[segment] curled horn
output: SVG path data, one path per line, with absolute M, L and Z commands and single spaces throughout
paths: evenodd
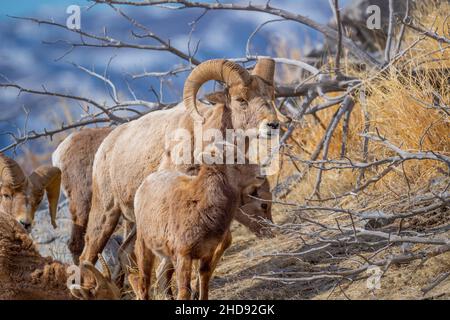
M 59 168 L 48 166 L 41 166 L 32 173 L 29 178 L 32 184 L 32 195 L 34 198 L 35 203 L 39 203 L 43 196 L 44 190 L 46 190 L 49 207 L 49 211 L 52 225 L 55 229 L 57 227 L 56 222 L 57 209 L 59 198 L 60 193 L 61 177 L 61 172 Z
M 111 280 L 111 272 L 109 267 L 102 254 L 98 254 L 98 258 L 102 267 L 102 273 L 104 277 L 108 280 Z
M 69 289 L 72 295 L 76 298 L 82 300 L 90 300 L 89 291 L 89 290 L 78 285 L 73 284 L 73 285 L 70 286 Z
M 111 275 L 109 268 L 105 268 L 106 273 L 101 273 L 91 262 L 86 261 L 81 264 L 81 269 L 90 272 L 94 276 L 96 284 L 95 288 L 91 288 L 90 292 L 93 299 L 111 299 L 115 300 L 120 298 L 121 293 L 120 290 L 110 279 Z M 105 260 L 99 256 L 100 262 L 104 269 L 106 264 Z
M 104 273 L 100 272 L 93 264 L 85 260 L 81 265 L 82 274 L 87 271 L 94 277 L 95 281 L 95 288 L 93 287 L 85 288 L 87 287 L 82 287 L 81 294 L 84 298 L 86 296 L 83 291 L 87 292 L 90 299 L 120 299 L 120 290 L 110 279 L 110 272 L 109 268 L 104 269 Z M 99 258 L 103 268 L 105 268 L 106 263 L 103 258 L 99 254 Z
M 274 85 L 275 66 L 275 62 L 273 59 L 267 58 L 260 58 L 254 68 L 251 74 L 259 77 L 272 86 Z
M 0 185 L 4 184 L 9 186 L 13 188 L 18 188 L 24 185 L 26 181 L 26 177 L 21 168 L 13 159 L 9 158 L 4 155 L 0 153 Z
M 196 100 L 197 93 L 202 85 L 208 81 L 213 80 L 224 82 L 228 87 L 239 85 L 246 86 L 251 80 L 250 75 L 246 69 L 233 62 L 222 59 L 210 60 L 202 63 L 194 69 L 186 80 L 183 93 L 183 100 L 187 111 L 191 113 L 196 120 L 204 121 L 197 107 Z
M 99 287 L 106 281 L 104 275 L 91 263 L 87 261 L 86 261 L 81 264 L 82 269 L 88 270 L 94 277 L 97 285 L 97 289 Z

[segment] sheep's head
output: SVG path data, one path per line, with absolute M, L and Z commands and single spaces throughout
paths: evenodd
M 35 213 L 43 198 L 45 191 L 47 194 L 48 203 L 52 226 L 56 228 L 56 216 L 60 190 L 61 176 L 61 172 L 58 168 L 49 166 L 42 166 L 35 170 L 31 175 L 27 177 L 19 165 L 12 159 L 0 154 L 0 210 L 13 216 L 23 227 L 29 231 L 33 222 Z
M 251 74 L 246 69 L 235 63 L 230 61 L 219 59 L 221 60 L 210 60 L 201 64 L 194 69 L 186 81 L 184 89 L 184 104 L 195 120 L 203 121 L 203 117 L 199 112 L 197 107 L 196 96 L 201 86 L 209 80 L 214 80 L 219 81 L 225 84 L 224 99 L 224 104 L 227 109 L 231 111 L 232 124 L 234 129 L 258 129 L 262 135 L 270 135 L 271 130 L 279 128 L 279 123 L 274 105 L 274 80 L 275 62 L 271 59 L 260 59 Z
M 244 165 L 225 165 L 227 174 L 229 180 L 233 181 L 233 185 L 237 186 L 238 190 L 241 190 L 241 203 L 235 214 L 235 219 L 242 224 L 249 228 L 255 234 L 259 237 L 268 237 L 272 236 L 269 226 L 266 222 L 273 222 L 271 208 L 272 210 L 272 196 L 269 183 L 266 177 L 260 174 L 260 166 L 249 164 Z
M 88 286 L 72 285 L 70 289 L 71 294 L 75 297 L 82 300 L 117 300 L 121 298 L 121 292 L 112 279 L 110 270 L 106 262 L 101 254 L 98 254 L 99 260 L 102 266 L 102 273 L 91 263 L 86 261 L 82 263 L 80 267 L 81 273 L 84 278 L 84 282 L 89 284 Z
M 259 165 L 251 164 L 236 164 L 230 165 L 224 164 L 215 167 L 219 168 L 222 167 L 226 175 L 226 179 L 231 187 L 237 192 L 241 195 L 247 191 L 245 190 L 251 190 L 260 188 L 266 181 L 266 177 L 261 174 Z
M 255 234 L 259 237 L 272 237 L 273 235 L 268 226 L 267 222 L 273 223 L 272 214 L 272 195 L 268 181 L 266 180 L 263 185 L 258 188 L 252 186 L 245 189 L 242 195 L 242 206 L 237 211 L 235 217 L 236 220 L 250 229 Z

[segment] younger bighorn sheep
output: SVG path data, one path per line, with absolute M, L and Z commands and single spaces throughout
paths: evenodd
M 260 187 L 254 185 L 247 187 L 245 191 L 241 193 L 240 205 L 232 215 L 235 219 L 247 227 L 258 236 L 272 236 L 271 230 L 267 228 L 266 220 L 272 222 L 271 208 L 272 195 L 270 191 L 269 184 L 266 179 Z M 156 275 L 158 284 L 158 288 L 162 291 L 167 299 L 173 299 L 173 296 L 171 284 L 174 267 L 172 261 L 165 257 L 161 262 L 156 271 Z M 229 248 L 232 243 L 232 235 L 231 230 L 228 230 L 220 244 L 215 249 L 210 265 L 210 272 L 213 274 L 225 251 Z M 199 299 L 199 277 L 197 277 L 192 288 L 192 299 Z
M 110 279 L 106 271 L 103 275 L 90 263 L 83 264 L 81 268 L 82 277 L 90 277 L 95 285 L 89 288 L 74 286 L 70 290 L 67 286 L 68 276 L 67 270 L 69 265 L 41 256 L 36 249 L 31 238 L 11 215 L 0 210 L 0 300 L 59 299 L 57 300 L 73 299 L 73 296 L 84 299 L 120 299 L 120 292 Z
M 269 182 L 266 179 L 260 187 L 252 186 L 242 192 L 238 207 L 232 215 L 236 221 L 242 224 L 259 237 L 269 237 L 274 236 L 268 227 L 267 222 L 273 222 L 271 212 L 272 202 L 272 194 L 270 190 Z M 163 292 L 168 299 L 173 299 L 171 284 L 172 276 L 174 269 L 171 259 L 163 259 L 156 271 L 156 275 L 159 289 Z M 124 272 L 128 266 L 135 267 L 136 258 L 134 254 L 134 249 L 136 238 L 136 228 L 134 227 L 122 245 L 119 254 L 119 258 L 122 268 L 120 272 Z M 232 235 L 230 230 L 215 250 L 211 264 L 211 273 L 213 273 L 224 253 L 232 243 Z M 198 276 L 192 289 L 192 298 L 198 300 L 199 286 Z M 117 283 L 123 283 L 123 278 L 124 274 L 120 274 L 121 279 Z
M 140 186 L 135 196 L 136 236 L 135 253 L 140 276 L 130 275 L 130 282 L 136 294 L 139 299 L 148 299 L 151 282 L 151 274 L 155 255 L 159 256 L 165 262 L 170 261 L 175 267 L 178 291 L 178 299 L 189 299 L 191 295 L 191 276 L 193 260 L 199 260 L 199 275 L 200 299 L 204 300 L 208 299 L 209 282 L 215 267 L 215 251 L 230 235 L 229 229 L 233 216 L 239 205 L 242 192 L 245 188 L 262 186 L 266 179 L 259 174 L 260 167 L 256 165 L 201 165 L 197 176 L 191 176 L 175 171 L 163 170 L 149 175 Z
M 100 145 L 107 135 L 111 132 L 113 128 L 89 128 L 78 131 L 71 134 L 65 139 L 61 143 L 52 155 L 52 161 L 54 166 L 59 168 L 62 172 L 61 181 L 62 189 L 69 201 L 69 208 L 73 222 L 71 236 L 68 245 L 73 257 L 74 262 L 78 263 L 80 255 L 84 247 L 84 237 L 88 221 L 89 212 L 91 207 L 92 191 L 92 169 L 95 155 Z
M 50 166 L 42 166 L 36 169 L 32 174 L 27 177 L 19 165 L 13 160 L 0 153 L 0 210 L 11 214 L 23 227 L 29 231 L 33 222 L 35 213 L 43 198 L 44 192 L 46 192 L 49 205 L 49 210 L 53 227 L 56 228 L 56 219 L 57 209 L 60 191 L 61 176 L 61 172 L 58 168 Z

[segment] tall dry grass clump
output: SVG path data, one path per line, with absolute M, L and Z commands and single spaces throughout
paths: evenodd
M 364 138 L 361 134 L 367 131 L 370 135 L 382 137 L 403 150 L 410 152 L 436 152 L 446 156 L 450 155 L 449 122 L 450 88 L 449 79 L 450 57 L 450 47 L 412 31 L 407 28 L 403 46 L 405 50 L 386 71 L 377 74 L 351 70 L 352 67 L 345 58 L 343 62 L 347 74 L 352 74 L 364 80 L 358 91 L 354 93 L 356 103 L 350 116 L 347 138 L 347 146 L 344 158 L 341 158 L 344 121 L 341 121 L 334 134 L 329 148 L 328 159 L 342 160 L 349 159 L 356 162 L 371 162 L 398 155 L 382 143 L 369 141 L 366 156 L 363 150 Z M 370 185 L 363 193 L 373 195 L 383 195 L 384 202 L 388 198 L 396 198 L 427 188 L 437 176 L 446 175 L 447 169 L 444 163 L 427 160 L 410 160 L 397 165 L 382 179 Z M 308 160 L 325 134 L 325 130 L 339 106 L 335 106 L 305 117 L 294 133 L 291 140 L 292 152 L 302 159 Z M 331 198 L 357 188 L 357 180 L 361 185 L 385 171 L 390 164 L 368 168 L 361 177 L 361 170 L 343 169 L 323 171 L 320 193 L 321 198 Z M 288 197 L 301 203 L 312 197 L 318 170 L 313 166 L 297 161 L 295 166 L 289 163 L 290 158 L 285 156 L 283 177 L 296 173 L 304 176 Z M 434 29 L 438 34 L 449 35 L 448 20 L 446 14 L 450 8 L 449 3 L 442 3 L 438 5 L 420 4 L 414 14 L 415 18 L 423 24 L 426 29 Z M 283 81 L 289 82 L 292 73 L 286 71 L 287 79 Z M 361 99 L 361 90 L 365 91 L 365 99 Z M 320 154 L 318 160 L 323 159 Z

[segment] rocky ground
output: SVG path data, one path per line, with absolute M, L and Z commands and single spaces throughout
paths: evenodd
M 37 212 L 35 218 L 35 223 L 32 230 L 31 235 L 37 246 L 40 252 L 44 256 L 51 256 L 66 263 L 73 263 L 71 255 L 67 245 L 70 235 L 72 223 L 66 201 L 59 206 L 57 221 L 58 228 L 54 229 L 51 224 L 47 209 L 44 209 Z
M 71 235 L 72 222 L 69 210 L 68 211 L 67 201 L 63 201 L 60 205 L 58 210 L 57 223 L 58 228 L 54 229 L 51 224 L 47 209 L 43 209 L 37 212 L 35 218 L 35 224 L 31 233 L 31 235 L 36 244 L 41 255 L 46 256 L 50 256 L 56 259 L 69 264 L 73 263 L 72 257 L 67 245 Z M 113 240 L 108 242 L 103 254 L 111 269 L 117 264 L 117 253 L 119 246 L 120 237 L 115 236 Z

